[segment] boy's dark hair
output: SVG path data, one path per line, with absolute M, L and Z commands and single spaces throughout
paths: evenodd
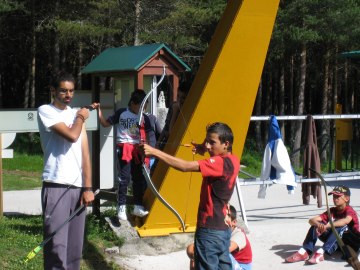
M 131 93 L 131 95 L 130 99 L 128 103 L 128 106 L 130 106 L 132 101 L 135 105 L 136 105 L 142 102 L 146 95 L 144 91 L 140 89 L 136 89 L 135 91 Z
M 188 94 L 189 91 L 191 87 L 192 83 L 188 82 L 184 82 L 180 83 L 180 84 L 178 88 L 178 91 L 180 91 L 186 94 Z
M 226 143 L 224 142 L 229 141 L 229 145 L 227 149 L 227 151 L 232 152 L 232 146 L 234 138 L 231 128 L 226 124 L 220 122 L 216 122 L 212 124 L 209 124 L 206 128 L 206 132 L 209 133 L 214 133 L 219 135 L 219 139 L 221 143 Z
M 236 210 L 231 204 L 230 207 L 230 215 L 231 221 L 235 221 L 233 220 L 237 219 L 236 214 Z
M 73 83 L 75 87 L 75 79 L 72 74 L 68 73 L 69 72 L 61 71 L 62 70 L 55 72 L 52 76 L 50 83 L 50 86 L 54 87 L 55 91 L 59 87 L 61 82 L 68 81 Z

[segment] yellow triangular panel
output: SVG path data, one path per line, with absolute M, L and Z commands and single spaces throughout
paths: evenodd
M 278 7 L 279 0 L 230 0 L 224 12 L 192 86 L 182 110 L 184 114 L 185 121 L 180 114 L 168 142 L 186 144 L 191 143 L 191 136 L 195 142 L 202 143 L 206 135 L 205 128 L 207 124 L 220 121 L 226 123 L 231 127 L 234 134 L 234 140 L 233 151 L 240 159 L 245 141 L 261 75 Z M 152 179 L 156 187 L 165 200 L 180 214 L 186 225 L 186 232 L 195 232 L 200 191 L 202 180 L 201 173 L 183 173 L 170 168 L 164 162 L 159 162 Z M 141 237 L 163 235 L 183 232 L 178 219 L 148 190 L 143 198 L 146 209 L 150 209 L 149 215 L 143 220 L 144 224 L 138 230 Z M 192 160 L 193 156 L 190 148 L 171 145 L 167 145 L 164 150 L 167 153 L 186 160 Z M 197 155 L 194 160 L 205 158 Z

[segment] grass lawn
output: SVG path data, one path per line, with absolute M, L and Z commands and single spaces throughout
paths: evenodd
M 8 216 L 0 217 L 0 252 L 1 256 L 0 265 L 0 269 L 43 269 L 43 251 L 40 251 L 33 259 L 26 263 L 24 261 L 29 252 L 36 247 L 43 241 L 42 232 L 42 216 L 12 215 Z M 99 269 L 110 270 L 121 270 L 118 266 L 112 262 L 106 261 L 103 251 L 108 247 L 117 246 L 124 244 L 124 239 L 119 239 L 104 220 L 104 216 L 115 215 L 116 209 L 109 210 L 102 214 L 100 220 L 95 219 L 93 215 L 87 215 L 84 246 L 83 251 L 83 256 L 81 264 L 81 270 Z
M 29 252 L 36 247 L 43 241 L 42 230 L 42 216 L 14 215 L 0 217 L 0 252 L 1 256 L 0 265 L 0 269 L 43 269 L 43 251 L 41 251 L 31 260 L 25 264 L 24 262 Z M 121 270 L 115 263 L 106 261 L 104 251 L 107 247 L 120 246 L 124 243 L 125 239 L 119 239 L 104 220 L 105 216 L 117 215 L 115 208 L 101 214 L 100 219 L 96 219 L 93 215 L 89 214 L 86 218 L 85 238 L 81 266 L 81 270 L 99 269 L 110 270 Z M 43 167 L 43 155 L 33 155 L 21 154 L 14 152 L 14 159 L 3 159 L 3 187 L 4 191 L 15 190 L 26 190 L 42 187 L 41 175 Z
M 3 190 L 5 191 L 18 190 L 29 190 L 42 187 L 42 182 L 41 177 L 18 175 L 8 174 L 4 173 L 3 176 Z
M 14 158 L 10 159 L 2 159 L 3 167 L 3 191 L 18 190 L 26 190 L 38 188 L 42 187 L 41 175 L 43 168 L 43 155 L 31 155 L 16 153 L 14 153 Z
M 2 165 L 4 170 L 12 171 L 25 172 L 33 172 L 41 174 L 43 169 L 43 155 L 32 155 L 22 154 L 15 152 L 14 153 L 14 158 L 10 159 L 4 158 L 2 161 Z

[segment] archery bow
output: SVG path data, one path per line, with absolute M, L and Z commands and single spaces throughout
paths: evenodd
M 324 187 L 326 201 L 327 207 L 328 220 L 329 220 L 331 227 L 339 246 L 343 254 L 343 255 L 349 264 L 350 265 L 356 270 L 360 270 L 360 265 L 356 252 L 349 246 L 345 245 L 338 233 L 333 223 L 329 206 L 328 199 L 328 195 L 325 181 L 321 175 L 322 174 L 318 173 L 315 169 L 309 168 L 310 171 L 314 173 L 320 178 L 322 183 Z
M 144 163 L 143 162 L 142 167 L 143 174 L 148 185 L 150 189 L 154 194 L 160 201 L 162 203 L 177 217 L 181 224 L 184 233 L 185 231 L 185 226 L 183 221 L 181 217 L 176 211 L 173 207 L 171 207 L 169 203 L 167 203 L 156 189 L 152 182 L 150 175 L 149 170 L 146 164 Z M 140 107 L 138 114 L 137 121 L 137 125 L 139 129 L 142 124 L 143 120 L 143 110 L 147 100 L 150 95 L 158 86 L 161 83 L 165 76 L 165 72 L 166 70 L 164 65 L 163 68 L 163 73 L 159 81 L 147 94 L 143 100 Z M 140 132 L 140 136 L 141 138 L 141 134 Z

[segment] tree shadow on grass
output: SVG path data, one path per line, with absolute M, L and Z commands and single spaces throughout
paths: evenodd
M 6 218 L 9 222 L 8 221 L 8 225 L 11 229 L 20 231 L 30 235 L 33 234 L 42 234 L 42 217 L 38 215 L 7 215 Z
M 112 262 L 107 261 L 105 255 L 94 245 L 86 238 L 84 240 L 83 254 L 82 257 L 83 262 L 89 267 L 85 269 L 95 269 L 110 270 L 119 269 L 121 268 L 115 266 Z

